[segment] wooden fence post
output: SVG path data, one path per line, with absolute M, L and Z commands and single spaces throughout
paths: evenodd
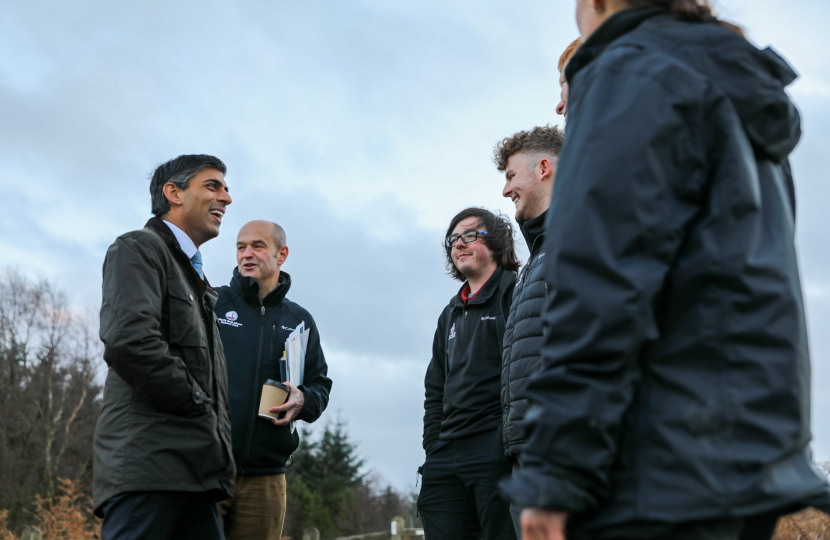
M 395 516 L 391 523 L 391 540 L 403 540 L 404 536 L 405 520 L 400 516 Z
M 26 527 L 22 533 L 21 540 L 42 540 L 42 536 L 41 532 L 35 529 L 28 527 Z
M 318 529 L 314 527 L 304 529 L 303 534 L 303 540 L 320 540 L 320 533 Z

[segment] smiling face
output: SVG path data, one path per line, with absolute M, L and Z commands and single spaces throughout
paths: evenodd
M 288 246 L 279 245 L 276 236 L 274 223 L 258 220 L 247 223 L 240 231 L 237 240 L 237 256 L 238 270 L 241 275 L 253 278 L 258 282 L 261 295 L 266 294 L 275 288 L 278 282 L 280 270 L 288 255 Z
M 522 153 L 515 153 L 509 157 L 505 171 L 506 182 L 503 191 L 503 196 L 511 199 L 515 205 L 516 211 L 515 217 L 517 221 L 524 222 L 532 219 L 540 215 L 548 208 L 552 191 L 553 175 L 551 159 L 541 158 Z
M 454 266 L 471 282 L 480 276 L 491 274 L 497 265 L 494 259 L 492 252 L 486 244 L 483 237 L 479 236 L 476 240 L 468 244 L 459 239 L 451 249 L 451 256 Z M 459 222 L 453 230 L 452 234 L 461 234 L 469 230 L 483 231 L 479 221 L 476 217 L 469 217 Z
M 227 205 L 232 203 L 224 177 L 223 173 L 215 169 L 204 169 L 195 175 L 189 182 L 186 189 L 182 190 L 170 182 L 164 186 L 164 192 L 171 205 L 170 209 L 165 219 L 174 223 L 188 235 L 197 247 L 218 235 L 221 224 Z

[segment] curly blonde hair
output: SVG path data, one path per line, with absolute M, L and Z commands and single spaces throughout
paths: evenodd
M 542 127 L 538 126 L 529 131 L 521 131 L 499 142 L 494 149 L 493 160 L 499 171 L 505 171 L 510 157 L 516 153 L 533 154 L 544 154 L 553 158 L 559 158 L 564 142 L 564 131 L 557 126 L 546 125 Z

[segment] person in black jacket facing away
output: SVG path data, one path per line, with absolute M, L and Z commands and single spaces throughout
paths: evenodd
M 794 198 L 788 158 L 800 137 L 799 115 L 784 90 L 796 74 L 773 50 L 758 50 L 738 32 L 713 18 L 705 2 L 690 0 L 577 0 L 577 19 L 584 42 L 566 68 L 569 91 L 567 141 L 560 159 L 545 238 L 547 295 L 542 370 L 527 386 L 533 404 L 525 416 L 531 434 L 522 454 L 522 470 L 502 486 L 513 502 L 522 506 L 523 538 L 553 540 L 569 539 L 770 539 L 778 515 L 811 504 L 827 504 L 828 485 L 810 465 L 809 359 L 804 311 L 794 244 Z
M 526 388 L 529 377 L 541 369 L 541 351 L 543 339 L 542 311 L 548 287 L 544 280 L 544 228 L 556 173 L 556 166 L 564 141 L 564 132 L 557 127 L 545 126 L 519 132 L 499 143 L 495 148 L 494 157 L 498 170 L 505 173 L 504 196 L 512 199 L 516 209 L 515 217 L 530 252 L 529 260 L 520 271 L 511 297 L 504 298 L 503 302 L 509 307 L 503 342 L 503 359 L 501 380 L 502 434 L 506 457 L 516 471 L 519 466 L 520 453 L 526 441 L 526 436 L 521 422 L 529 404 Z M 511 514 L 518 537 L 520 508 L 511 504 Z
M 479 538 L 486 540 L 516 539 L 508 505 L 498 494 L 497 481 L 510 473 L 510 466 L 505 459 L 499 436 L 501 414 L 500 399 L 501 347 L 504 331 L 501 298 L 513 285 L 518 264 L 514 249 L 513 230 L 508 218 L 481 208 L 467 208 L 452 218 L 445 241 L 447 267 L 454 278 L 465 283 L 441 314 L 433 343 L 433 355 L 425 377 L 426 392 L 423 442 L 426 458 L 423 468 L 423 484 L 417 502 L 427 536 L 430 540 L 453 540 Z
M 299 433 L 290 427 L 291 420 L 316 421 L 327 407 L 332 382 L 327 376 L 327 366 L 321 347 L 317 326 L 308 311 L 285 297 L 292 283 L 290 276 L 280 270 L 288 255 L 285 232 L 279 225 L 265 221 L 252 221 L 241 228 L 237 240 L 237 265 L 230 285 L 218 288 L 220 298 L 215 309 L 221 328 L 221 336 L 227 360 L 233 451 L 237 472 L 234 498 L 221 504 L 225 533 L 229 540 L 277 540 L 281 538 L 286 505 L 286 464 L 299 443 Z M 291 392 L 286 404 L 270 409 L 274 413 L 286 413 L 277 421 L 257 416 L 263 384 L 269 379 L 280 381 L 280 363 L 288 336 L 302 321 L 310 334 L 307 346 L 303 384 L 297 387 L 285 381 Z

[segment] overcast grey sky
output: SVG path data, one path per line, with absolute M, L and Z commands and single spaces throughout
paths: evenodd
M 286 0 L 104 2 L 79 0 L 75 2 L 4 2 L 0 10 L 0 168 L 7 196 L 0 220 L 0 265 L 13 265 L 33 276 L 47 276 L 68 292 L 77 309 L 98 311 L 101 265 L 106 248 L 118 234 L 141 227 L 149 217 L 148 177 L 157 164 L 182 153 L 212 153 L 229 165 L 227 180 L 234 198 L 218 238 L 203 246 L 206 272 L 215 285 L 228 282 L 234 263 L 234 238 L 240 226 L 255 217 L 277 221 L 286 228 L 291 253 L 284 268 L 295 280 L 288 297 L 310 309 L 318 322 L 334 383 L 328 418 L 341 413 L 369 466 L 396 487 L 411 489 L 424 452 L 420 449 L 424 376 L 438 314 L 459 285 L 445 274 L 441 242 L 448 219 L 466 205 L 483 205 L 513 215 L 512 203 L 501 197 L 502 179 L 491 162 L 493 144 L 519 130 L 560 121 L 554 112 L 559 90 L 556 63 L 564 47 L 577 35 L 572 0 L 510 2 L 490 1 Z M 722 0 L 721 15 L 744 25 L 755 44 L 775 46 L 802 75 L 790 90 L 804 117 L 804 137 L 792 160 L 798 188 L 798 242 L 811 331 L 815 448 L 818 460 L 830 460 L 830 335 L 830 260 L 825 239 L 830 219 L 830 190 L 825 181 L 825 154 L 830 145 L 830 52 L 824 46 L 830 9 L 826 0 Z

